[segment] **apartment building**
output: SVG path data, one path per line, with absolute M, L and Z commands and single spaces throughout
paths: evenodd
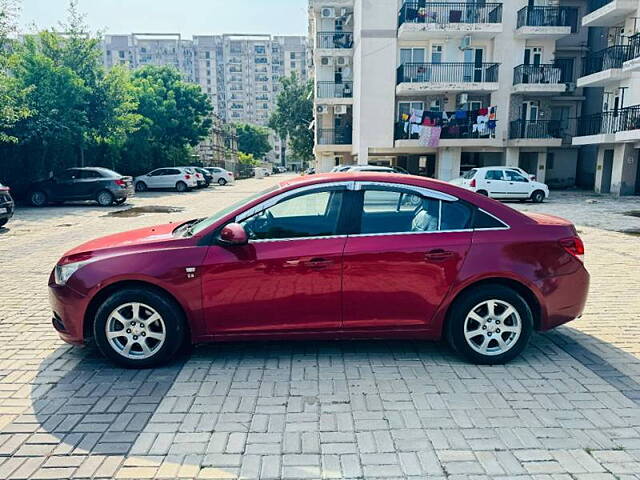
M 589 30 L 578 21 L 586 14 L 587 2 L 580 0 L 536 1 L 532 0 L 435 2 L 422 0 L 310 0 L 310 34 L 313 45 L 313 70 L 316 87 L 316 163 L 318 171 L 327 171 L 337 164 L 371 164 L 400 166 L 412 173 L 449 180 L 474 167 L 494 165 L 520 166 L 553 186 L 574 186 L 581 149 L 572 144 L 576 117 L 580 116 L 585 93 L 576 81 L 576 73 L 582 70 L 583 57 L 588 53 Z
M 582 26 L 591 29 L 594 46 L 586 57 L 577 82 L 578 87 L 589 89 L 600 89 L 603 93 L 601 103 L 595 103 L 588 113 L 585 103 L 585 112 L 578 120 L 577 133 L 573 141 L 573 145 L 593 148 L 597 153 L 595 172 L 595 191 L 603 193 L 613 193 L 619 195 L 640 195 L 640 176 L 639 157 L 640 137 L 640 29 L 638 23 L 640 16 L 640 0 L 589 0 L 587 13 L 581 20 Z

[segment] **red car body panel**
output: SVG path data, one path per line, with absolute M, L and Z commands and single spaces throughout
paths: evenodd
M 71 277 L 65 286 L 56 285 L 53 274 L 50 279 L 50 300 L 54 313 L 65 327 L 59 334 L 67 343 L 82 344 L 91 333 L 85 329 L 85 319 L 99 293 L 122 282 L 148 283 L 169 293 L 183 309 L 189 324 L 192 341 L 281 338 L 440 338 L 448 309 L 460 291 L 478 282 L 495 279 L 516 282 L 530 292 L 540 306 L 538 327 L 544 331 L 581 316 L 586 301 L 590 277 L 581 262 L 561 246 L 558 240 L 577 235 L 572 224 L 558 217 L 524 214 L 498 202 L 443 182 L 407 175 L 349 173 L 301 177 L 281 184 L 280 188 L 242 206 L 192 238 L 172 235 L 177 223 L 112 235 L 86 243 L 66 253 L 58 264 L 91 260 Z M 243 246 L 226 247 L 211 241 L 214 232 L 244 211 L 276 195 L 310 185 L 353 181 L 389 182 L 427 188 L 458 197 L 500 218 L 510 229 L 443 233 L 386 235 L 359 235 L 285 241 L 256 241 Z

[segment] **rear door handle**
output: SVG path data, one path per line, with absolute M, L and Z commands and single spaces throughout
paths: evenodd
M 322 258 L 313 258 L 311 259 L 303 262 L 303 265 L 310 268 L 320 269 L 322 268 L 326 268 L 333 264 L 333 261 L 328 259 Z
M 455 256 L 457 254 L 452 251 L 447 251 L 443 249 L 435 249 L 425 254 L 425 260 L 430 261 L 438 262 L 447 260 Z

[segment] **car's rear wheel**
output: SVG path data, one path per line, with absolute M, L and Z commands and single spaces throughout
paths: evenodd
M 46 205 L 47 203 L 47 194 L 42 191 L 33 191 L 30 195 L 30 202 L 33 206 L 38 207 L 42 207 Z
M 176 191 L 182 193 L 187 191 L 188 189 L 188 188 L 187 184 L 181 181 L 176 184 Z
M 147 368 L 162 365 L 173 358 L 182 344 L 185 332 L 185 320 L 181 309 L 168 297 L 152 289 L 140 288 L 128 288 L 113 294 L 98 308 L 93 326 L 94 336 L 97 346 L 104 355 L 119 365 L 132 368 Z
M 523 351 L 528 343 L 533 330 L 533 316 L 529 305 L 515 290 L 499 285 L 486 285 L 468 291 L 455 301 L 449 313 L 447 327 L 447 335 L 450 345 L 459 353 L 472 362 L 478 364 L 501 364 L 509 362 Z
M 223 178 L 221 178 L 218 180 L 218 184 L 221 186 L 225 186 L 227 184 L 227 180 Z
M 146 183 L 141 181 L 135 184 L 135 190 L 138 192 L 144 192 L 148 190 L 148 187 Z
M 4 218 L 6 219 L 0 219 L 0 228 L 4 227 L 8 222 L 8 219 Z
M 544 192 L 540 190 L 535 190 L 531 196 L 531 200 L 535 203 L 543 203 L 546 197 Z
M 118 199 L 114 202 L 115 204 L 116 205 L 121 205 L 125 203 L 127 199 L 128 198 L 120 198 L 122 199 Z
M 103 190 L 96 195 L 96 200 L 99 205 L 105 207 L 110 206 L 114 203 L 115 199 L 113 194 L 109 191 Z

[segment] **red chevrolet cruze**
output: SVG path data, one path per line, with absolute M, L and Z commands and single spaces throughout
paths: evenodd
M 149 367 L 171 360 L 183 343 L 267 339 L 397 338 L 446 339 L 455 350 L 473 362 L 487 364 L 505 363 L 522 352 L 534 330 L 547 330 L 581 316 L 587 297 L 589 278 L 582 261 L 584 247 L 572 224 L 557 217 L 523 213 L 479 195 L 439 181 L 405 175 L 350 173 L 312 176 L 291 180 L 207 218 L 127 232 L 92 241 L 65 254 L 50 277 L 50 294 L 54 326 L 65 341 L 79 345 L 93 338 L 105 356 L 127 367 Z

